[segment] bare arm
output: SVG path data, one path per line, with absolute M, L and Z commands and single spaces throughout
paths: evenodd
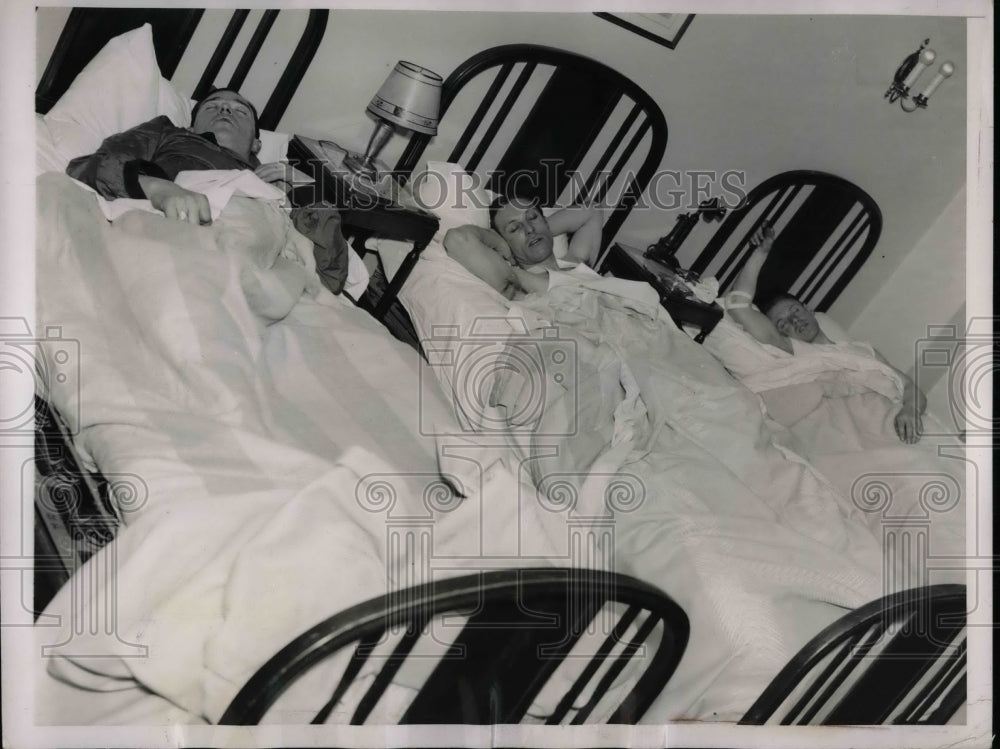
M 548 274 L 534 274 L 519 268 L 506 258 L 510 256 L 510 250 L 503 238 L 494 231 L 471 225 L 466 225 L 449 230 L 445 235 L 443 243 L 447 254 L 476 276 L 488 284 L 508 299 L 518 298 L 527 293 L 542 293 L 548 289 Z
M 922 421 L 921 416 L 925 412 L 927 403 L 925 396 L 912 380 L 901 371 L 891 365 L 876 349 L 875 352 L 876 358 L 890 368 L 900 376 L 904 386 L 903 391 L 902 406 L 894 421 L 894 428 L 900 440 L 909 444 L 913 444 L 919 441 L 922 428 Z
M 472 244 L 487 248 L 495 252 L 508 261 L 513 262 L 513 256 L 505 240 L 494 230 L 469 224 L 461 226 L 448 230 L 444 236 L 443 243 L 446 251 L 450 254 L 456 250 L 460 251 Z
M 603 210 L 597 207 L 588 207 L 574 206 L 559 210 L 551 215 L 548 219 L 549 228 L 553 235 L 557 235 L 566 233 L 571 234 L 567 259 L 577 262 L 581 262 L 591 266 L 595 265 L 601 246 L 604 217 Z
M 205 195 L 185 189 L 169 180 L 140 174 L 138 181 L 142 190 L 155 208 L 162 211 L 167 218 L 185 221 L 194 225 L 206 225 L 212 223 L 210 205 Z
M 769 255 L 773 242 L 773 230 L 768 227 L 757 230 L 751 240 L 756 245 L 736 280 L 732 292 L 737 292 L 734 296 L 734 305 L 727 308 L 732 318 L 758 341 L 775 346 L 789 353 L 793 352 L 792 346 L 786 336 L 782 335 L 768 317 L 758 310 L 751 307 L 750 303 L 756 292 L 759 274 Z

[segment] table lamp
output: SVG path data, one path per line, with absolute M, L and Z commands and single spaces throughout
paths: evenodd
M 377 125 L 364 154 L 350 154 L 344 158 L 344 166 L 354 174 L 376 181 L 377 177 L 376 158 L 392 134 L 395 127 L 432 136 L 437 134 L 442 79 L 439 75 L 422 67 L 406 61 L 399 61 L 368 105 L 367 112 L 375 117 Z

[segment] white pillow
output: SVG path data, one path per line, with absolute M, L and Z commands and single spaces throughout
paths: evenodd
M 175 123 L 191 116 L 186 99 L 177 95 L 172 86 L 160 75 L 155 56 L 150 25 L 146 25 L 110 40 L 76 78 L 60 99 L 43 118 L 51 138 L 52 154 L 64 170 L 70 159 L 96 151 L 105 137 L 128 129 L 164 113 Z
M 178 127 L 190 126 L 193 102 L 178 92 L 169 81 L 161 76 L 156 59 L 150 24 L 146 24 L 109 41 L 77 77 L 67 91 L 36 126 L 37 171 L 63 171 L 73 158 L 95 152 L 104 139 L 164 114 Z M 262 130 L 260 136 L 262 146 L 258 156 L 262 163 L 285 160 L 290 135 Z
M 261 130 L 259 138 L 261 142 L 261 147 L 256 156 L 262 164 L 269 163 L 286 161 L 288 145 L 291 138 L 290 134 L 264 130 Z
M 411 181 L 410 185 L 415 201 L 420 207 L 437 215 L 440 219 L 439 229 L 433 240 L 442 243 L 444 235 L 449 229 L 465 225 L 474 225 L 484 228 L 489 228 L 489 207 L 494 195 L 479 183 L 478 176 L 464 171 L 458 164 L 430 161 L 422 172 L 417 173 Z
M 38 174 L 48 171 L 64 171 L 66 163 L 60 155 L 47 125 L 44 117 L 36 114 L 35 119 L 36 161 L 36 170 Z
M 827 314 L 822 312 L 813 312 L 823 333 L 834 342 L 844 342 L 853 340 L 841 326 Z
M 786 356 L 780 349 L 762 344 L 733 319 L 727 312 L 712 331 L 706 338 L 703 345 L 736 377 L 740 379 L 766 370 L 773 366 L 776 358 Z M 835 343 L 852 340 L 841 327 L 826 314 L 817 311 L 815 315 L 822 331 Z

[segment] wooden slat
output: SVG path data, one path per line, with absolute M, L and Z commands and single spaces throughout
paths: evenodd
M 616 132 L 609 144 L 586 181 L 584 189 L 576 202 L 581 202 L 590 197 L 596 182 L 600 179 L 601 173 L 613 154 L 617 150 L 625 136 L 643 110 L 636 104 L 632 108 L 625 120 Z
M 199 101 L 207 95 L 215 86 L 215 81 L 222 66 L 230 53 L 234 43 L 249 13 L 249 10 L 239 10 L 235 10 L 194 91 L 193 98 Z
M 307 71 L 323 39 L 330 11 L 313 9 L 309 11 L 308 19 L 299 41 L 293 53 L 264 108 L 260 114 L 259 125 L 262 129 L 277 130 L 281 118 Z
M 521 94 L 536 67 L 535 63 L 527 63 L 524 67 L 505 98 L 494 118 L 466 165 L 466 170 L 470 172 L 475 171 L 482 157 L 492 142 L 507 116 L 513 107 L 517 99 Z
M 357 643 L 347 666 L 330 698 L 312 720 L 310 724 L 321 724 L 325 723 L 330 714 L 343 697 L 360 672 L 372 649 L 379 641 L 383 633 L 378 632 L 362 639 Z
M 509 63 L 502 66 L 473 115 L 449 157 L 449 162 L 458 163 L 473 136 L 478 129 L 488 111 L 493 104 L 499 92 L 513 68 L 513 64 Z
M 228 88 L 239 90 L 245 81 L 246 77 L 271 29 L 277 17 L 279 10 L 265 10 L 245 50 L 238 63 L 228 84 Z
M 578 678 L 557 705 L 552 714 L 546 721 L 547 725 L 559 725 L 572 706 L 615 645 L 621 640 L 628 628 L 641 611 L 640 607 L 630 606 L 618 622 L 613 630 L 604 641 Z

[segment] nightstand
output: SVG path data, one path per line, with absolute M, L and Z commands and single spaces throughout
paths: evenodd
M 701 343 L 723 316 L 723 309 L 716 303 L 707 304 L 697 299 L 685 285 L 683 279 L 666 266 L 644 256 L 642 250 L 616 242 L 609 251 L 602 270 L 618 278 L 648 282 L 658 292 L 661 304 L 678 327 L 691 326 L 699 329 L 694 341 Z
M 409 322 L 403 313 L 402 320 L 408 331 L 395 331 L 387 318 L 399 291 L 422 252 L 438 230 L 439 218 L 417 206 L 408 189 L 401 187 L 388 175 L 381 180 L 377 189 L 359 180 L 343 167 L 343 160 L 348 152 L 331 141 L 321 141 L 294 135 L 288 146 L 288 161 L 295 168 L 314 179 L 314 183 L 295 186 L 291 199 L 293 205 L 298 206 L 325 202 L 340 210 L 343 232 L 360 256 L 365 254 L 364 240 L 374 236 L 413 243 L 413 248 L 407 255 L 391 282 L 387 284 L 381 270 L 373 275 L 369 288 L 358 303 L 387 325 L 394 334 L 412 343 L 415 339 Z M 393 317 L 398 317 L 401 310 L 397 310 Z

